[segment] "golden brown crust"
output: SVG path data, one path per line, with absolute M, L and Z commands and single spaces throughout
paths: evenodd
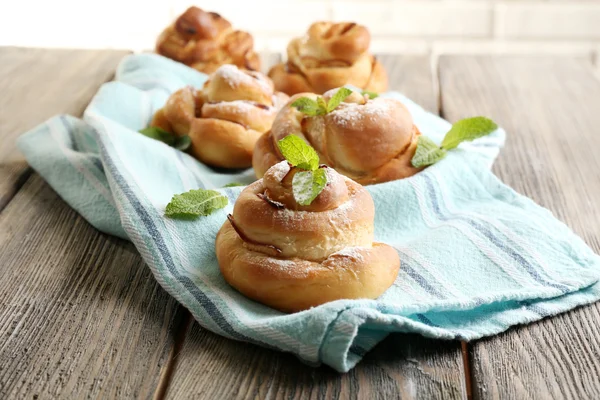
M 189 8 L 171 25 L 164 30 L 159 36 L 156 46 L 157 53 L 185 64 L 202 72 L 211 73 L 224 64 L 233 64 L 245 69 L 254 70 L 260 70 L 260 59 L 253 49 L 253 38 L 248 32 L 233 30 L 230 23 L 217 13 L 205 11 L 195 6 Z
M 391 286 L 397 275 L 400 264 L 398 253 L 388 245 L 373 242 L 374 204 L 368 192 L 360 185 L 339 175 L 333 169 L 327 168 L 328 183 L 323 191 L 309 206 L 301 206 L 294 201 L 290 182 L 295 171 L 283 161 L 270 169 L 262 179 L 247 187 L 237 200 L 230 220 L 226 221 L 217 235 L 215 246 L 221 271 L 227 282 L 248 297 L 285 312 L 296 312 L 337 299 L 376 298 Z
M 241 70 L 232 65 L 223 65 L 207 80 L 202 90 L 196 90 L 190 87 L 182 88 L 170 96 L 164 107 L 155 113 L 151 126 L 159 127 L 180 136 L 189 135 L 191 142 L 190 153 L 199 160 L 211 166 L 227 168 L 243 168 L 251 166 L 254 146 L 261 135 L 269 130 L 277 112 L 288 97 L 282 93 L 274 92 L 272 82 L 265 76 L 257 72 Z
M 283 159 L 277 148 L 276 143 L 290 134 L 294 134 L 304 139 L 317 151 L 321 162 L 334 168 L 339 172 L 362 184 L 374 184 L 409 177 L 421 170 L 411 166 L 411 160 L 415 153 L 418 139 L 420 133 L 406 107 L 398 100 L 380 97 L 370 100 L 354 92 L 332 112 L 323 116 L 309 117 L 290 106 L 299 97 L 317 98 L 315 94 L 303 93 L 292 96 L 276 117 L 269 133 L 262 137 L 257 144 L 253 157 L 253 165 L 256 175 L 260 178 L 268 168 Z M 325 92 L 324 97 L 327 101 L 338 89 Z
M 382 66 L 368 51 L 370 40 L 370 34 L 364 26 L 353 23 L 316 22 L 312 24 L 304 37 L 294 39 L 288 44 L 287 51 L 288 59 L 286 63 L 278 64 L 273 67 L 268 74 L 274 82 L 277 89 L 291 95 L 303 92 L 323 93 L 333 88 L 349 84 L 363 89 L 380 92 L 387 90 L 387 76 Z

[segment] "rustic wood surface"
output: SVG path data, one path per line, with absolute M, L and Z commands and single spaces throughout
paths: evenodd
M 35 172 L 0 214 L 0 345 L 0 399 L 25 398 L 148 398 L 160 389 L 173 354 L 176 330 L 188 315 L 157 283 L 132 244 L 98 232 L 65 203 Z M 0 109 L 0 147 L 3 161 L 14 160 L 18 168 L 2 170 L 1 186 L 4 190 L 15 181 L 6 183 L 23 171 L 25 165 L 15 153 L 14 140 L 16 136 L 56 113 L 81 114 L 100 84 L 110 78 L 123 52 L 14 49 L 0 49 L 0 86 L 4 88 Z
M 158 284 L 131 243 L 98 232 L 65 203 L 37 174 L 33 174 L 0 215 L 0 349 L 0 399 L 38 396 L 42 398 L 146 398 L 154 393 L 169 361 L 176 329 L 184 317 L 181 308 Z
M 80 114 L 101 83 L 110 78 L 123 52 L 0 48 L 0 86 L 5 92 L 0 104 L 0 307 L 0 398 L 316 398 L 466 398 L 472 384 L 474 398 L 600 398 L 600 307 L 592 305 L 464 346 L 456 342 L 433 341 L 414 335 L 392 334 L 348 374 L 341 375 L 327 367 L 313 368 L 304 365 L 293 356 L 222 338 L 205 330 L 191 320 L 190 315 L 161 289 L 131 244 L 96 231 L 62 201 L 37 174 L 29 174 L 22 158 L 15 152 L 14 141 L 17 135 L 57 113 Z M 600 192 L 600 157 L 596 158 L 596 127 L 600 125 L 600 82 L 592 75 L 587 60 L 560 58 L 494 57 L 442 57 L 439 66 L 439 93 L 428 57 L 385 55 L 378 56 L 388 70 L 392 89 L 400 90 L 434 113 L 438 110 L 438 92 L 443 115 L 451 121 L 477 114 L 490 115 L 507 129 L 510 138 L 494 169 L 505 182 L 553 211 L 599 252 Z M 279 59 L 277 55 L 263 55 L 263 71 Z
M 466 397 L 462 354 L 459 342 L 436 341 L 413 335 L 392 334 L 348 374 L 340 375 L 328 367 L 313 368 L 302 364 L 292 355 L 284 355 L 249 345 L 227 340 L 201 328 L 197 323 L 193 323 L 180 352 L 176 358 L 172 377 L 167 390 L 167 398 L 207 398 L 332 399 L 419 398 L 438 398 L 453 399 Z M 388 70 L 390 77 L 390 88 L 404 92 L 431 110 L 438 111 L 431 70 L 428 57 L 407 57 L 385 55 L 378 57 Z
M 7 47 L 0 47 L 0 124 L 0 203 L 0 211 L 25 181 L 30 171 L 22 155 L 16 151 L 15 140 L 19 135 L 59 113 L 65 113 L 77 116 L 81 114 L 100 85 L 113 77 L 118 62 L 128 51 L 82 50 L 54 50 Z
M 494 168 L 494 172 L 506 183 L 549 209 L 584 239 L 596 252 L 600 253 L 600 134 L 600 83 L 593 74 L 590 63 L 584 59 L 537 57 L 482 57 L 442 57 L 439 65 L 443 115 L 451 121 L 478 114 L 491 116 L 508 131 L 508 140 Z M 471 361 L 474 398 L 599 399 L 600 393 L 600 304 L 596 303 L 540 322 L 512 329 L 501 335 L 476 342 L 471 348 Z

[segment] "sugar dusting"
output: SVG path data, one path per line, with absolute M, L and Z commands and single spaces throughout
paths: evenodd
M 268 82 L 263 78 L 259 75 L 254 77 L 243 71 L 238 68 L 236 65 L 227 64 L 220 67 L 215 73 L 217 75 L 223 78 L 230 84 L 232 88 L 236 88 L 241 85 L 251 85 L 257 82 L 261 87 L 261 89 L 268 93 L 272 91 L 270 86 Z
M 246 100 L 236 100 L 232 101 L 217 103 L 218 104 L 222 104 L 228 106 L 234 106 L 229 108 L 229 111 L 233 112 L 237 114 L 247 114 L 256 110 L 257 107 L 254 102 Z M 269 106 L 267 111 L 274 113 L 275 109 Z
M 290 170 L 290 167 L 287 161 L 284 160 L 272 166 L 267 172 L 267 173 L 272 175 L 278 182 L 281 182 L 286 175 L 287 175 Z
M 363 252 L 365 249 L 365 247 L 355 246 L 351 247 L 347 247 L 341 250 L 331 254 L 330 257 L 335 256 L 349 257 L 357 261 L 364 261 Z
M 330 114 L 336 124 L 346 128 L 366 120 L 376 121 L 376 120 L 381 118 L 388 114 L 390 110 L 390 103 L 386 101 L 381 101 L 372 100 L 363 105 L 355 103 L 344 103 Z

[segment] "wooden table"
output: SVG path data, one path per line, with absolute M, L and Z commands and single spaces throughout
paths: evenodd
M 117 63 L 127 53 L 119 51 L 55 50 L 0 48 L 0 327 L 0 398 L 200 398 L 217 399 L 240 398 L 296 399 L 353 398 L 478 398 L 600 398 L 600 306 L 595 304 L 472 343 L 429 340 L 415 335 L 393 334 L 376 348 L 354 369 L 343 376 L 326 367 L 314 369 L 301 364 L 294 356 L 224 339 L 203 329 L 159 286 L 131 243 L 97 232 L 74 211 L 35 173 L 31 171 L 15 147 L 16 136 L 58 113 L 80 115 L 99 86 L 113 76 Z M 600 252 L 600 85 L 589 60 L 581 58 L 493 56 L 443 56 L 434 70 L 428 56 L 380 56 L 390 75 L 391 86 L 451 121 L 474 115 L 488 115 L 509 131 L 508 141 L 493 169 L 505 182 L 549 209 L 576 231 L 596 252 Z M 270 64 L 279 58 L 273 54 L 263 59 Z

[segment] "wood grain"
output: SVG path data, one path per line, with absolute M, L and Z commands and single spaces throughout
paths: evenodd
M 600 252 L 600 165 L 598 128 L 600 124 L 600 83 L 595 79 L 588 60 L 545 57 L 442 57 L 439 66 L 443 115 L 451 121 L 474 115 L 489 115 L 508 131 L 508 141 L 494 168 L 494 172 L 506 183 L 549 209 L 584 239 L 596 252 Z M 479 399 L 528 398 L 548 398 L 598 399 L 600 393 L 600 305 L 594 304 L 531 325 L 515 328 L 503 334 L 473 343 L 471 351 L 474 396 Z
M 175 350 L 174 338 L 186 316 L 181 307 L 160 288 L 132 244 L 100 233 L 81 218 L 36 174 L 24 174 L 27 165 L 15 150 L 14 140 L 19 134 L 57 113 L 81 114 L 100 84 L 110 79 L 118 62 L 127 52 L 108 51 L 53 50 L 2 48 L 0 52 L 0 88 L 4 89 L 0 102 L 0 206 L 8 204 L 0 215 L 0 363 L 0 398 L 147 398 L 153 396 L 166 376 Z M 18 190 L 19 182 L 27 181 L 11 202 L 7 202 Z
M 59 113 L 67 113 L 76 116 L 80 116 L 101 84 L 111 79 L 118 63 L 128 52 L 112 50 L 53 50 L 7 47 L 0 47 L 0 127 L 0 211 L 6 205 L 25 181 L 30 172 L 22 155 L 16 151 L 15 139 L 21 134 Z
M 244 343 L 227 340 L 201 328 L 197 323 L 193 323 L 180 352 L 175 359 L 173 374 L 166 394 L 166 398 L 232 398 L 287 399 L 353 399 L 438 398 L 453 399 L 466 397 L 463 363 L 459 342 L 434 341 L 413 335 L 392 334 L 378 346 L 354 369 L 347 374 L 340 374 L 327 367 L 313 368 L 305 365 L 292 355 L 275 352 Z M 424 104 L 431 109 L 436 109 L 433 83 L 428 58 L 422 57 L 381 56 L 381 60 L 389 71 L 391 87 Z
M 153 395 L 170 358 L 175 332 L 184 317 L 182 309 L 157 283 L 132 244 L 98 232 L 70 208 L 35 172 L 0 215 L 0 354 L 0 398 L 146 398 Z

